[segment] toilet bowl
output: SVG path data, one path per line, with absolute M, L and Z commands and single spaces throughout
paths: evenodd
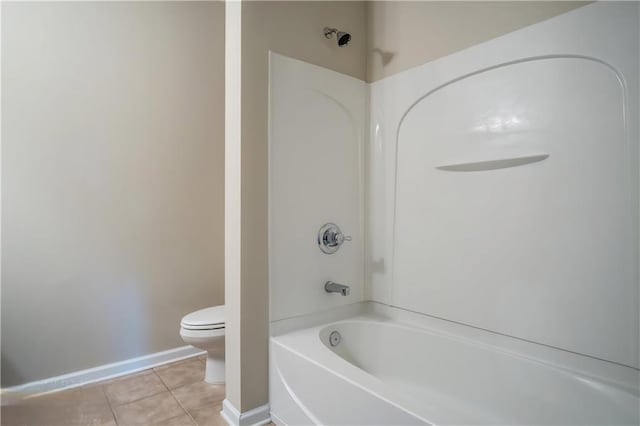
M 205 381 L 214 384 L 220 384 L 225 382 L 225 318 L 224 314 L 225 310 L 224 304 L 196 311 L 189 314 L 182 318 L 181 323 L 180 334 L 185 343 L 207 351 L 207 355 L 205 375 Z

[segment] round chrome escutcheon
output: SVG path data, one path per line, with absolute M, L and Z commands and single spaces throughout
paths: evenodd
M 327 223 L 321 227 L 318 233 L 317 240 L 318 245 L 321 251 L 326 254 L 333 254 L 338 250 L 345 241 L 352 241 L 352 236 L 345 236 L 337 225 L 333 223 Z
M 339 332 L 338 331 L 334 331 L 330 334 L 329 339 L 330 345 L 333 347 L 337 346 L 340 342 L 341 340 L 341 336 Z

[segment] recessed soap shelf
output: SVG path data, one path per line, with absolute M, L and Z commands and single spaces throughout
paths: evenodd
M 501 159 L 463 162 L 436 166 L 437 169 L 446 171 L 467 172 L 493 170 L 514 167 L 518 166 L 542 161 L 548 158 L 550 154 L 534 154 L 536 155 L 531 155 Z

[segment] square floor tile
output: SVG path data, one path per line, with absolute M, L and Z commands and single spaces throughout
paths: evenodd
M 108 399 L 112 406 L 117 406 L 161 393 L 167 391 L 166 387 L 160 379 L 152 370 L 149 370 L 142 374 L 127 376 L 107 382 L 104 386 L 104 391 Z
M 154 426 L 195 426 L 196 424 L 189 414 L 185 414 L 159 422 L 154 423 Z
M 226 426 L 227 424 L 224 420 L 221 415 L 222 406 L 221 402 L 219 403 L 213 404 L 191 410 L 189 412 L 196 422 L 198 426 Z
M 173 396 L 168 391 L 163 393 L 113 408 L 117 421 L 119 425 L 153 424 L 186 414 L 180 406 Z
M 223 400 L 225 397 L 225 386 L 210 384 L 203 381 L 199 381 L 191 384 L 176 388 L 171 391 L 174 396 L 187 411 L 191 409 L 199 408 L 206 405 L 212 405 Z
M 189 384 L 204 380 L 205 364 L 196 358 L 178 362 L 164 366 L 155 368 L 154 370 L 160 377 L 164 383 L 169 389 L 174 389 Z
M 38 426 L 42 425 L 51 426 L 87 425 L 100 426 L 115 426 L 115 421 L 105 395 L 101 387 L 89 387 L 66 391 L 29 399 L 15 405 L 3 406 L 1 410 L 2 420 L 2 426 Z

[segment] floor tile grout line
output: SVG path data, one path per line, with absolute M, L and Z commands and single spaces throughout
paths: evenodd
M 103 399 L 107 404 L 103 406 L 105 411 L 102 413 L 110 412 L 115 425 L 120 426 L 124 425 L 117 414 L 118 409 L 138 402 L 147 399 L 168 393 L 171 397 L 183 411 L 182 413 L 162 420 L 165 421 L 179 418 L 186 414 L 194 426 L 199 425 L 192 413 L 208 405 L 199 406 L 188 409 L 178 398 L 175 393 L 183 388 L 196 385 L 205 379 L 196 380 L 192 382 L 182 383 L 172 389 L 158 371 L 153 367 L 146 370 L 119 377 L 119 378 L 95 382 L 92 386 L 100 387 L 99 392 Z M 152 373 L 155 379 L 159 380 L 162 389 L 145 396 L 117 404 L 118 392 L 111 392 L 115 401 L 110 400 L 108 388 L 116 382 L 123 380 L 131 379 L 137 376 L 147 376 Z M 190 395 L 197 395 L 197 393 L 192 393 L 186 388 L 185 398 L 186 397 L 185 403 L 189 402 Z M 139 389 L 145 391 L 146 389 L 158 387 L 156 382 L 146 387 L 147 383 L 142 383 L 145 387 Z M 197 359 L 206 365 L 205 359 L 197 358 L 184 361 L 191 362 Z M 217 397 L 213 404 L 220 403 Z M 126 391 L 126 386 L 120 389 Z M 148 380 L 154 381 L 149 376 Z M 220 399 L 223 400 L 224 396 Z
M 220 403 L 221 405 L 224 400 L 224 395 L 222 398 L 213 400 L 201 405 L 187 409 L 173 393 L 173 391 L 189 386 L 199 383 L 200 382 L 194 382 L 187 384 L 183 385 L 170 390 L 171 393 L 174 397 L 187 413 L 194 421 L 195 424 L 198 425 L 197 421 L 196 421 L 191 412 L 205 408 L 209 406 L 209 404 L 216 404 Z
M 165 386 L 172 397 L 189 417 L 193 422 L 194 425 L 197 425 L 197 423 L 191 414 L 176 397 L 173 393 L 173 392 L 158 373 L 153 368 L 153 373 L 158 377 L 164 386 Z M 177 417 L 179 416 L 174 416 Z
M 114 406 L 114 408 L 117 408 L 125 406 L 130 404 L 135 403 L 148 398 L 154 397 L 161 394 L 169 391 L 170 390 L 166 389 L 155 393 L 129 401 Z
M 156 373 L 158 372 L 154 370 L 156 369 L 152 369 L 154 375 L 159 378 L 159 379 L 165 388 L 171 393 L 171 390 L 167 384 L 162 378 L 160 374 Z
M 104 388 L 105 385 L 101 384 L 100 383 L 100 388 L 104 396 L 110 410 L 113 418 L 116 425 L 120 425 L 119 424 L 117 417 L 110 400 L 109 399 Z
M 197 383 L 199 382 L 187 383 L 182 385 L 174 388 L 174 389 L 169 388 L 169 386 L 165 383 L 160 374 L 158 374 L 154 367 L 153 371 L 160 379 L 167 388 L 172 397 L 174 398 L 183 410 L 192 420 L 195 426 L 199 424 L 197 422 L 191 413 L 174 394 L 173 391 L 187 386 L 194 385 L 192 384 Z M 198 408 L 194 408 L 194 410 L 196 409 Z
M 133 379 L 139 377 L 145 376 L 150 374 L 153 372 L 153 368 L 149 368 L 149 369 L 136 372 L 117 377 L 118 378 L 108 379 L 91 383 L 97 385 L 107 386 L 120 383 L 124 381 Z M 61 390 L 64 391 L 66 390 Z
M 197 382 L 200 380 L 192 381 L 194 382 L 183 383 L 178 386 L 174 386 L 173 388 L 169 386 L 155 368 L 153 368 L 154 373 L 156 374 L 167 388 L 168 390 L 177 389 Z M 189 359 L 177 362 L 174 364 L 192 362 L 196 359 L 194 358 L 190 359 Z M 163 371 L 166 368 L 162 368 Z M 161 366 L 164 367 L 166 366 Z
M 155 376 L 159 379 L 161 383 L 165 388 L 165 389 L 155 393 L 148 395 L 123 403 L 116 405 L 112 405 L 111 402 L 105 392 L 105 397 L 106 395 L 107 400 L 112 408 L 116 408 L 137 402 L 147 398 L 153 397 L 165 392 L 170 391 L 168 387 L 164 382 L 160 376 L 158 375 L 151 369 L 152 373 L 148 373 L 151 374 L 155 374 Z M 103 385 L 101 386 L 105 386 L 107 385 Z M 114 413 L 115 415 L 115 410 Z
M 170 388 L 169 391 L 172 396 L 177 402 L 183 410 L 192 420 L 194 425 L 198 425 L 198 424 L 195 419 L 189 411 L 190 410 L 187 410 L 179 399 L 174 395 L 172 390 Z
M 165 370 L 171 368 L 176 365 L 195 361 L 200 359 L 200 356 L 193 356 L 188 358 L 175 361 L 168 363 L 155 366 L 150 368 L 150 369 L 157 373 L 157 370 Z M 206 359 L 205 359 L 201 361 L 206 363 Z
M 183 414 L 185 414 L 185 412 L 188 416 L 189 414 L 171 392 L 170 390 L 166 390 L 144 398 L 142 398 L 132 402 L 137 402 L 142 401 L 142 400 L 151 398 L 168 393 L 170 397 L 174 400 L 183 411 L 184 412 L 177 415 L 166 418 L 161 419 L 156 421 L 162 422 L 170 420 L 179 417 Z M 117 407 L 122 407 L 130 404 L 128 403 Z M 121 425 L 120 424 L 116 418 L 116 421 L 117 425 Z

